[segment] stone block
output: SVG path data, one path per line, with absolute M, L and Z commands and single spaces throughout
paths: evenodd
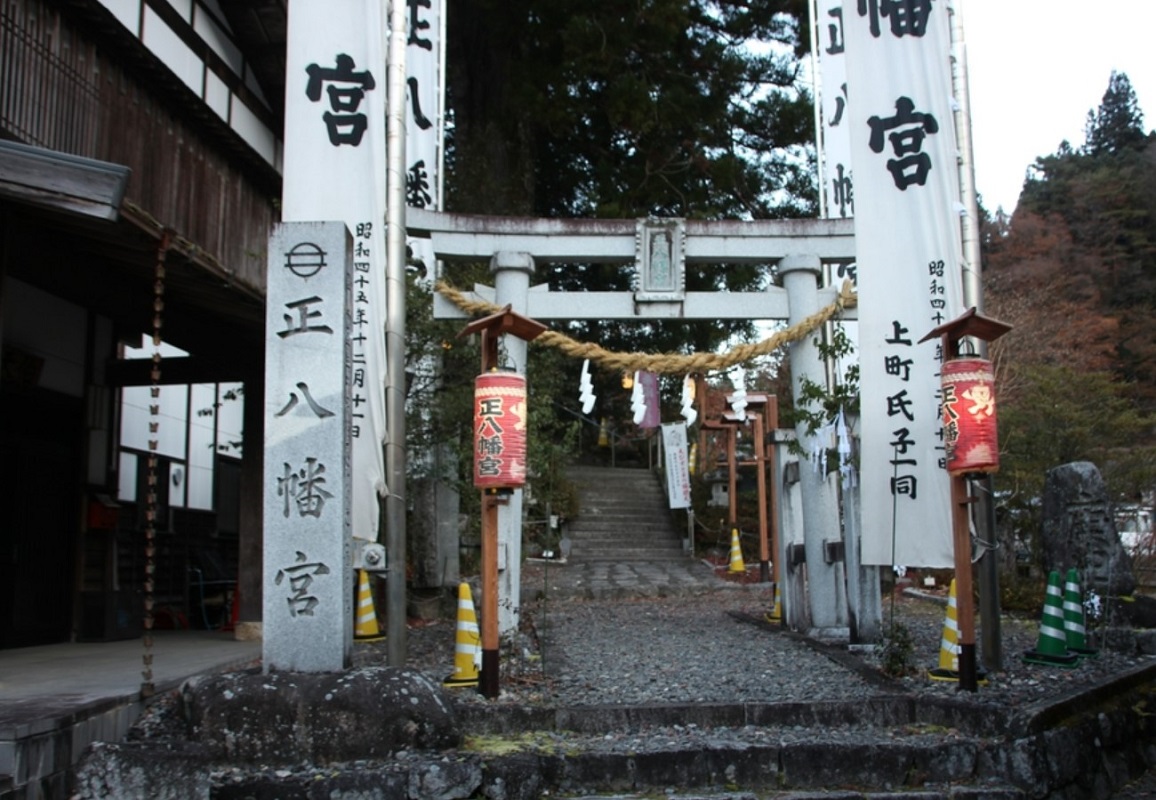
M 385 757 L 399 750 L 449 748 L 461 743 L 461 733 L 456 714 L 444 690 L 418 671 L 400 668 L 374 667 L 335 673 L 238 673 L 200 678 L 186 684 L 182 698 L 196 740 L 205 744 L 215 757 L 247 762 L 289 763 L 307 759 L 321 763 Z

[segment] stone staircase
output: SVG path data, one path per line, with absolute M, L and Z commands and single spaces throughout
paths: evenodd
M 580 499 L 580 512 L 568 525 L 568 535 L 572 543 L 569 561 L 578 563 L 683 561 L 690 557 L 683 550 L 683 534 L 678 528 L 669 508 L 660 475 L 647 469 L 616 468 L 593 466 L 570 466 L 566 475 L 576 484 Z

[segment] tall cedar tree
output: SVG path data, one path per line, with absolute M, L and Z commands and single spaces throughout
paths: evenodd
M 1093 156 L 1118 153 L 1127 148 L 1143 147 L 1146 138 L 1143 126 L 1143 115 L 1139 107 L 1136 95 L 1126 74 L 1113 71 L 1110 76 L 1109 85 L 1095 114 L 1089 111 L 1085 134 L 1086 140 L 1085 151 Z
M 450 0 L 448 10 L 448 101 L 451 122 L 448 146 L 447 208 L 459 212 L 550 217 L 640 218 L 648 215 L 713 219 L 813 216 L 815 205 L 812 100 L 802 82 L 800 62 L 809 40 L 806 0 L 608 0 L 594 4 L 577 0 Z M 579 338 L 624 352 L 711 351 L 734 335 L 752 334 L 751 324 L 666 320 L 626 325 L 601 321 L 553 324 Z M 557 290 L 629 290 L 632 275 L 623 267 L 593 264 L 540 265 L 534 280 Z M 687 290 L 751 290 L 770 281 L 769 267 L 725 266 L 687 269 Z M 616 376 L 595 373 L 600 415 L 613 400 L 625 402 Z M 471 269 L 455 268 L 446 274 L 454 283 L 491 282 L 482 264 Z M 576 388 L 580 363 L 561 364 Z

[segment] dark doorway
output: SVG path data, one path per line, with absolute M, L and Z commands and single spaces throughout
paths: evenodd
M 5 495 L 0 509 L 0 647 L 15 647 L 68 641 L 71 635 L 72 617 L 74 538 L 79 530 L 83 400 L 44 390 L 6 386 L 0 393 L 0 463 L 0 477 Z

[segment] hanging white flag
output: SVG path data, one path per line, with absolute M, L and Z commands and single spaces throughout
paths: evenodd
M 691 504 L 690 476 L 687 434 L 687 425 L 683 422 L 665 423 L 661 424 L 669 505 L 671 509 L 689 508 Z
M 352 536 L 368 540 L 377 540 L 380 495 L 385 492 L 382 446 L 386 429 L 384 403 L 385 349 L 384 336 L 386 313 L 385 290 L 386 91 L 384 25 L 381 0 L 357 0 L 337 14 L 329 0 L 292 0 L 287 41 L 286 94 L 282 220 L 287 221 L 342 220 L 353 235 L 354 247 L 352 433 L 353 449 Z
M 959 222 L 958 149 L 954 137 L 950 68 L 950 23 L 947 3 L 893 3 L 882 0 L 862 0 L 842 6 L 848 81 L 847 113 L 854 169 L 855 223 L 857 248 L 861 366 L 863 563 L 945 567 L 953 565 L 948 476 L 944 468 L 939 405 L 939 342 L 918 343 L 928 331 L 961 314 L 962 251 Z

